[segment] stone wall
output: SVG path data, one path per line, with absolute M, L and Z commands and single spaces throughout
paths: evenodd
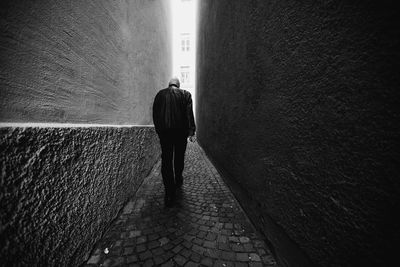
M 171 74 L 171 47 L 169 23 L 169 11 L 168 1 L 160 0 L 111 1 L 105 0 L 72 1 L 54 0 L 28 1 L 24 0 L 4 0 L 0 5 L 0 122 L 54 122 L 116 124 L 151 124 L 151 103 L 156 92 L 166 86 Z
M 257 1 L 201 0 L 200 5 L 197 100 L 198 138 L 203 147 L 225 176 L 240 187 L 250 204 L 245 204 L 252 218 L 271 241 L 283 266 L 310 266 L 310 261 L 319 266 L 386 266 L 396 254 L 395 247 L 399 240 L 399 220 L 394 216 L 399 209 L 400 184 L 398 178 L 400 157 L 398 148 L 399 118 L 397 110 L 399 104 L 399 29 L 396 25 L 399 10 L 393 1 L 365 1 L 361 2 L 337 1 Z

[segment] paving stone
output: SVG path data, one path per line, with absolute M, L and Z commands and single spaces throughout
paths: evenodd
M 173 267 L 174 265 L 173 261 L 169 261 L 161 265 L 163 267 Z
M 225 260 L 234 261 L 236 260 L 236 256 L 234 252 L 232 252 L 222 251 L 221 254 L 221 258 Z
M 191 260 L 197 263 L 200 262 L 200 261 L 202 257 L 202 256 L 196 253 L 192 253 L 190 257 Z
M 131 231 L 129 232 L 129 236 L 130 238 L 134 238 L 140 236 L 141 235 L 141 231 L 135 230 L 137 231 Z
M 124 265 L 124 260 L 126 260 L 122 257 L 116 257 L 118 258 L 114 258 L 112 263 L 111 266 L 120 266 Z
M 250 253 L 249 257 L 251 261 L 257 261 L 257 262 L 261 261 L 261 259 L 259 255 L 255 253 Z
M 262 256 L 267 254 L 267 253 L 264 249 L 260 248 L 257 248 L 256 250 L 259 255 Z
M 169 243 L 161 247 L 165 250 L 169 250 L 175 247 L 174 246 L 172 243 Z
M 179 254 L 177 255 L 173 258 L 176 263 L 180 266 L 183 266 L 187 261 L 187 259 L 181 255 Z
M 237 261 L 246 262 L 250 261 L 249 254 L 245 253 L 236 253 L 236 257 Z
M 143 266 L 145 267 L 149 267 L 154 266 L 154 262 L 153 259 L 150 258 L 146 260 Z
M 185 267 L 195 267 L 199 266 L 199 264 L 194 262 L 189 261 L 189 263 L 188 261 L 185 265 Z
M 133 239 L 129 239 L 125 241 L 124 240 L 123 245 L 125 247 L 134 246 L 136 245 L 136 241 Z
M 147 237 L 143 236 L 139 237 L 138 237 L 136 241 L 137 244 L 145 243 L 147 241 Z
M 203 246 L 207 248 L 216 248 L 216 242 L 212 241 L 204 241 L 204 242 Z
M 211 266 L 213 265 L 213 261 L 212 259 L 207 257 L 204 257 L 202 258 L 200 263 L 205 266 Z
M 107 267 L 111 266 L 112 262 L 113 261 L 109 258 L 107 259 L 103 262 L 102 266 Z
M 185 248 L 189 249 L 194 245 L 192 243 L 186 240 L 185 239 L 182 243 L 182 244 Z
M 220 267 L 234 267 L 234 263 L 232 262 L 221 260 L 217 260 L 214 264 L 213 266 Z
M 230 251 L 231 249 L 232 248 L 228 245 L 230 244 L 224 243 L 218 243 L 218 248 L 221 250 Z
M 138 259 L 137 255 L 131 255 L 133 256 L 129 256 L 128 255 L 127 260 L 128 265 L 129 263 L 133 263 L 138 261 Z
M 267 255 L 262 257 L 262 261 L 265 265 L 270 266 L 274 266 L 276 263 L 275 259 L 271 256 L 273 255 Z
M 239 241 L 242 243 L 247 243 L 251 240 L 247 237 L 243 236 L 241 237 L 239 237 Z
M 169 241 L 169 239 L 165 237 L 161 238 L 159 240 L 161 246 L 162 246 L 168 243 Z
M 245 250 L 243 246 L 239 244 L 232 244 L 231 247 L 233 251 L 238 252 L 245 252 Z
M 123 241 L 122 240 L 118 240 L 114 243 L 114 247 L 118 247 L 122 245 Z
M 86 263 L 91 266 L 100 264 L 104 267 L 120 265 L 131 266 L 225 266 L 278 266 L 261 235 L 257 232 L 216 170 L 197 143 L 189 143 L 186 154 L 183 186 L 177 198 L 177 203 L 171 208 L 164 207 L 164 192 L 159 161 L 136 192 L 136 198 L 131 199 L 124 208 L 120 216 L 110 227 L 104 236 L 95 247 L 95 251 Z M 105 248 L 109 250 L 108 254 L 103 253 Z
M 162 255 L 164 252 L 165 251 L 161 248 L 157 248 L 152 250 L 152 254 L 158 256 L 158 255 Z
M 266 246 L 264 241 L 258 240 L 253 240 L 254 246 L 258 248 L 264 248 Z
M 98 248 L 94 251 L 93 255 L 100 255 L 102 252 L 103 251 L 99 248 Z
M 87 264 L 96 264 L 100 261 L 100 257 L 102 256 L 98 255 L 92 255 L 87 262 Z
M 197 235 L 198 238 L 200 239 L 204 239 L 207 234 L 208 233 L 202 230 L 201 229 Z
M 134 253 L 135 249 L 134 247 L 125 247 L 124 250 L 123 255 L 130 255 Z
M 176 238 L 172 240 L 172 243 L 175 245 L 182 243 L 184 240 L 183 238 Z
M 183 246 L 179 245 L 177 246 L 176 247 L 172 249 L 172 252 L 176 254 L 183 249 Z
M 197 245 L 193 245 L 192 250 L 200 254 L 202 254 L 206 251 L 208 250 L 202 247 Z
M 193 243 L 198 245 L 202 245 L 204 241 L 205 240 L 203 240 L 199 238 L 194 238 L 196 239 L 192 240 Z
M 109 254 L 107 255 L 113 256 L 117 256 L 121 255 L 123 250 L 121 249 L 123 248 L 118 247 L 117 248 L 113 248 L 111 249 L 110 247 L 109 252 Z
M 186 249 L 182 249 L 180 252 L 180 254 L 186 258 L 189 258 L 191 256 L 192 252 L 190 250 Z
M 123 211 L 123 214 L 128 214 L 132 213 L 133 209 L 134 211 L 134 207 L 135 203 L 132 201 L 131 201 L 124 207 Z
M 148 247 L 149 249 L 153 249 L 159 247 L 160 245 L 161 244 L 157 241 L 152 241 L 148 243 Z
M 244 244 L 244 248 L 246 252 L 255 252 L 255 248 L 250 244 L 246 243 L 248 244 Z
M 162 256 L 163 257 L 165 261 L 172 259 L 175 255 L 173 252 L 169 251 L 165 252 Z
M 144 244 L 140 244 L 142 245 L 138 245 L 136 248 L 136 251 L 139 253 L 146 251 L 147 248 L 146 247 Z
M 206 239 L 210 241 L 214 241 L 216 239 L 217 235 L 214 233 L 208 233 L 206 237 Z
M 232 223 L 226 223 L 225 226 L 226 229 L 233 229 L 233 227 Z
M 240 239 L 239 238 L 234 236 L 231 236 L 228 238 L 230 242 L 239 243 L 240 241 Z
M 150 251 L 146 251 L 144 252 L 139 254 L 139 256 L 140 260 L 144 261 L 147 260 L 147 259 L 152 257 L 152 255 Z
M 151 241 L 158 239 L 160 236 L 157 234 L 152 234 L 148 236 L 148 240 Z
M 190 242 L 196 237 L 188 234 L 186 234 L 182 237 L 186 240 L 184 241 Z
M 157 257 L 154 257 L 154 263 L 157 265 L 159 265 L 164 262 L 164 258 L 159 256 L 155 256 Z
M 223 235 L 219 235 L 217 241 L 221 243 L 227 243 L 228 241 L 228 240 L 227 236 Z

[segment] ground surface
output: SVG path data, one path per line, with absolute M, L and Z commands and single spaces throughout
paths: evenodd
M 96 246 L 85 266 L 152 266 L 156 265 L 165 266 L 276 266 L 275 261 L 262 238 L 256 231 L 224 182 L 201 148 L 197 143 L 189 143 L 186 158 L 183 187 L 176 205 L 171 208 L 164 207 L 164 190 L 160 170 L 160 161 L 154 168 L 137 192 L 136 197 L 127 204 L 118 218 L 111 226 L 102 239 Z

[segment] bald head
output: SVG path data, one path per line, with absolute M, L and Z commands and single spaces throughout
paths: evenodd
M 176 77 L 172 77 L 174 78 L 170 79 L 168 86 L 170 86 L 174 85 L 179 88 L 180 88 L 180 82 L 178 78 Z

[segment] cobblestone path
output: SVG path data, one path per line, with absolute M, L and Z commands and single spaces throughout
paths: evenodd
M 96 246 L 85 266 L 276 266 L 275 262 L 261 237 L 256 231 L 227 187 L 214 167 L 198 144 L 189 142 L 186 154 L 183 188 L 178 200 L 174 207 L 168 208 L 164 207 L 164 190 L 160 170 L 160 162 L 156 164 L 151 174 L 147 177 L 138 191 L 135 198 L 125 206 L 120 216 L 111 226 L 102 239 Z

